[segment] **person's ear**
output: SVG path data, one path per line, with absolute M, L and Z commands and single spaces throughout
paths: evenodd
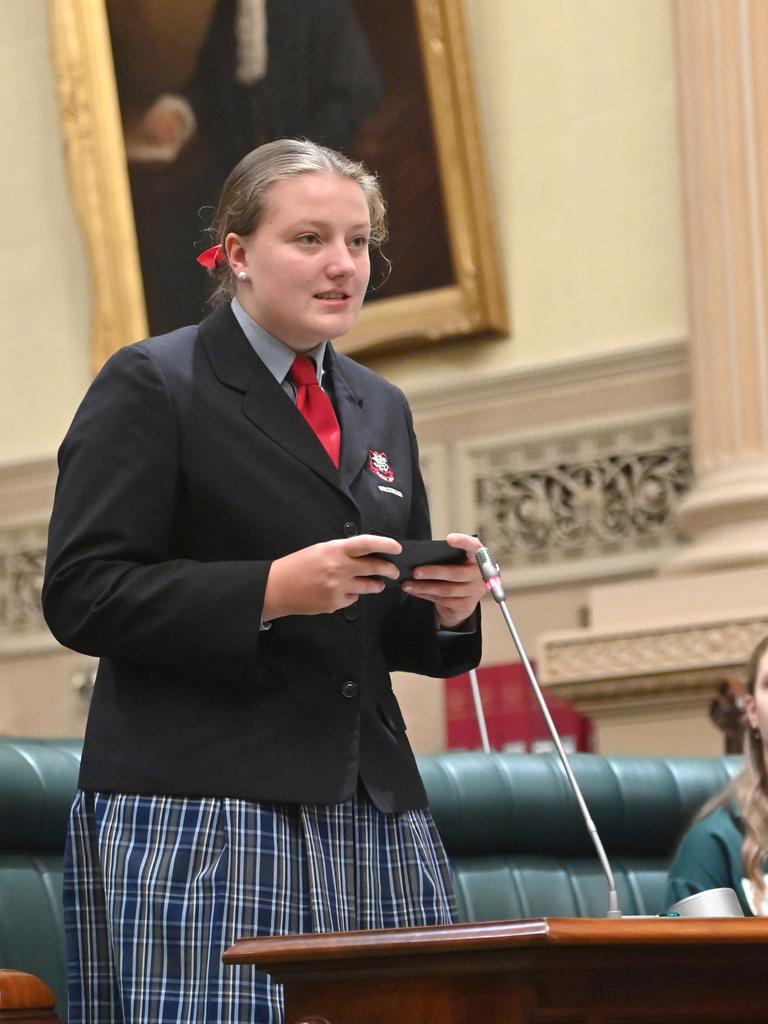
M 745 713 L 748 722 L 751 729 L 758 729 L 758 722 L 756 704 L 754 697 L 750 694 L 745 694 L 742 699 Z
M 245 246 L 243 238 L 234 232 L 231 232 L 226 235 L 224 242 L 224 250 L 228 261 L 233 273 L 237 277 L 243 271 L 247 270 Z

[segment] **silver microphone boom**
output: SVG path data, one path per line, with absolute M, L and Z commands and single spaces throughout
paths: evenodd
M 622 918 L 614 877 L 605 850 L 573 772 L 558 732 L 551 716 L 538 681 L 534 673 L 506 604 L 505 594 L 501 580 L 501 570 L 487 547 L 481 547 L 475 554 L 477 563 L 486 586 L 499 605 L 527 675 L 535 696 L 546 722 L 561 763 L 578 804 L 599 859 L 608 884 L 609 907 L 606 917 L 611 918 Z

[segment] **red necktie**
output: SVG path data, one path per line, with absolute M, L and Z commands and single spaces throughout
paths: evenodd
M 331 400 L 318 383 L 316 365 L 309 356 L 296 356 L 289 373 L 297 388 L 296 403 L 298 409 L 304 416 L 320 440 L 335 465 L 339 467 L 341 434 L 339 424 Z

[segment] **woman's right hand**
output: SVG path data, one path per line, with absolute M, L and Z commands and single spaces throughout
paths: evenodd
M 376 557 L 376 553 L 399 554 L 402 549 L 400 544 L 392 538 L 363 534 L 355 537 L 324 542 L 299 550 L 272 562 L 268 576 L 261 619 L 266 621 L 289 615 L 308 615 L 330 613 L 355 603 L 361 595 L 380 593 L 385 585 L 378 577 L 385 576 L 396 580 L 400 572 L 391 562 Z

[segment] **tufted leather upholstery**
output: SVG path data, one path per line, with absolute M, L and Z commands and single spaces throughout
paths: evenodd
M 556 755 L 451 754 L 419 759 L 434 816 L 452 864 L 462 919 L 476 921 L 538 916 L 604 916 L 607 908 L 607 888 L 582 818 Z M 740 770 L 740 758 L 685 758 L 605 757 L 583 754 L 571 757 L 573 769 L 606 849 L 616 880 L 622 911 L 626 914 L 653 914 L 661 912 L 666 870 L 680 836 L 698 807 Z
M 435 817 L 454 869 L 462 918 L 484 920 L 546 915 L 569 916 L 604 915 L 607 890 L 582 821 L 556 757 L 548 755 L 492 755 L 465 753 L 421 757 L 419 762 Z M 27 971 L 42 978 L 54 991 L 61 1016 L 66 1006 L 61 899 L 62 855 L 69 807 L 76 788 L 80 740 L 0 739 L 0 967 Z M 608 758 L 579 754 L 573 758 L 574 769 L 611 859 L 625 913 L 659 913 L 666 866 L 679 836 L 696 808 L 738 771 L 739 759 Z

